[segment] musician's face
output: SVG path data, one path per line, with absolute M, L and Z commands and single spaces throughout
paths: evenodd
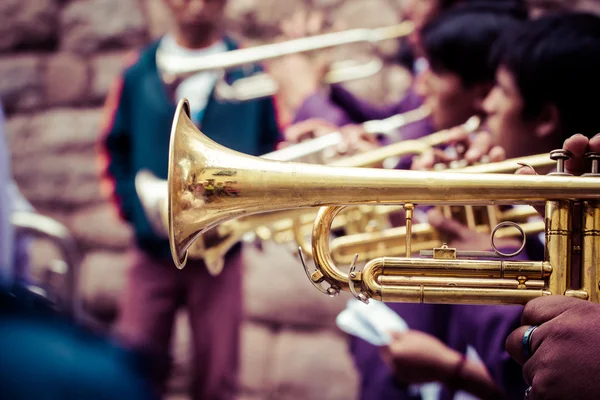
M 458 75 L 448 72 L 437 72 L 429 68 L 420 74 L 415 84 L 415 89 L 419 95 L 424 98 L 424 102 L 431 110 L 431 119 L 436 130 L 447 129 L 462 124 L 475 114 L 478 113 L 477 106 L 484 99 L 478 95 L 481 91 L 479 85 L 472 88 L 465 88 L 462 83 Z
M 527 155 L 528 144 L 535 141 L 536 137 L 532 137 L 532 132 L 536 131 L 535 123 L 524 118 L 524 102 L 519 90 L 511 73 L 502 67 L 498 69 L 495 86 L 490 92 L 483 104 L 484 110 L 487 114 L 486 121 L 487 128 L 492 134 L 495 139 L 496 143 L 504 148 L 509 158 Z
M 163 0 L 170 9 L 177 24 L 191 29 L 197 26 L 214 25 L 220 23 L 224 14 L 224 10 L 227 0 Z

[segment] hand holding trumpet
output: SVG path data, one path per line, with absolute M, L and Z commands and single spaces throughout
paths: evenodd
M 347 125 L 340 128 L 325 120 L 321 119 L 310 119 L 290 126 L 285 130 L 284 135 L 286 140 L 280 146 L 281 148 L 294 144 L 309 140 L 335 132 L 340 132 L 344 140 L 336 149 L 337 155 L 351 155 L 368 151 L 380 146 L 375 136 L 366 132 L 362 125 Z
M 600 343 L 600 304 L 562 296 L 548 296 L 532 300 L 526 305 L 521 318 L 522 326 L 513 331 L 506 340 L 506 348 L 513 359 L 523 366 L 523 376 L 529 387 L 526 397 L 531 400 L 557 398 L 595 398 L 600 388 L 598 384 L 598 350 Z M 585 154 L 591 152 L 600 152 L 600 133 L 590 139 L 582 135 L 578 134 L 571 137 L 564 142 L 563 149 L 571 152 L 572 156 L 565 164 L 566 171 L 574 175 L 582 175 L 590 170 Z M 521 167 L 516 174 L 536 174 L 531 167 Z M 543 210 L 537 210 L 543 215 Z
M 494 145 L 492 135 L 486 131 L 480 131 L 474 134 L 465 126 L 459 126 L 449 129 L 446 144 L 457 151 L 450 152 L 435 147 L 414 158 L 411 169 L 416 170 L 431 170 L 438 164 L 449 164 L 461 160 L 467 165 L 472 165 L 483 160 L 490 162 L 496 162 L 504 160 L 506 156 L 504 151 L 501 147 Z

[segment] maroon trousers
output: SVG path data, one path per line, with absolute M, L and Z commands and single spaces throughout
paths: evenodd
M 184 270 L 178 270 L 170 259 L 153 259 L 138 249 L 133 251 L 133 264 L 129 272 L 116 327 L 116 335 L 128 345 L 154 356 L 160 365 L 154 369 L 157 373 L 155 379 L 158 388 L 163 394 L 169 370 L 170 348 L 175 314 L 181 306 L 187 308 L 191 325 L 193 350 L 192 381 L 192 398 L 198 400 L 228 400 L 234 398 L 237 382 L 239 345 L 242 316 L 242 262 L 241 249 L 230 251 L 226 258 L 224 271 L 217 277 L 210 277 L 202 261 L 189 260 Z

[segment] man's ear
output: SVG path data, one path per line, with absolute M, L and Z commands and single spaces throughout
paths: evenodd
M 559 112 L 557 108 L 554 104 L 547 104 L 542 107 L 540 115 L 536 118 L 534 132 L 538 138 L 545 138 L 549 136 L 554 132 L 559 129 L 560 125 L 560 117 Z
M 485 100 L 494 86 L 494 83 L 483 83 L 474 85 L 472 89 L 473 93 L 473 105 L 474 109 L 478 111 L 483 112 L 484 109 L 483 104 Z

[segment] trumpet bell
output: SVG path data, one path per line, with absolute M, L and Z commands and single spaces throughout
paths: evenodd
M 175 265 L 181 270 L 187 262 L 187 251 L 193 243 L 201 234 L 220 223 L 248 213 L 248 205 L 243 202 L 238 203 L 227 200 L 238 197 L 238 183 L 244 184 L 244 165 L 249 165 L 254 158 L 225 148 L 201 133 L 191 120 L 189 102 L 185 99 L 178 103 L 171 131 L 169 157 L 168 188 L 168 223 L 170 247 Z
M 193 134 L 190 108 L 188 100 L 179 103 L 175 114 L 170 137 L 169 163 L 168 176 L 168 225 L 170 246 L 173 259 L 177 268 L 182 269 L 185 265 L 187 261 L 187 249 L 199 234 L 187 238 L 184 232 L 186 227 L 182 222 L 181 210 L 182 206 L 181 202 L 184 194 L 182 177 L 178 176 L 176 172 L 180 170 L 177 166 L 189 160 L 180 160 L 179 157 L 187 153 L 180 138 L 187 139 Z

